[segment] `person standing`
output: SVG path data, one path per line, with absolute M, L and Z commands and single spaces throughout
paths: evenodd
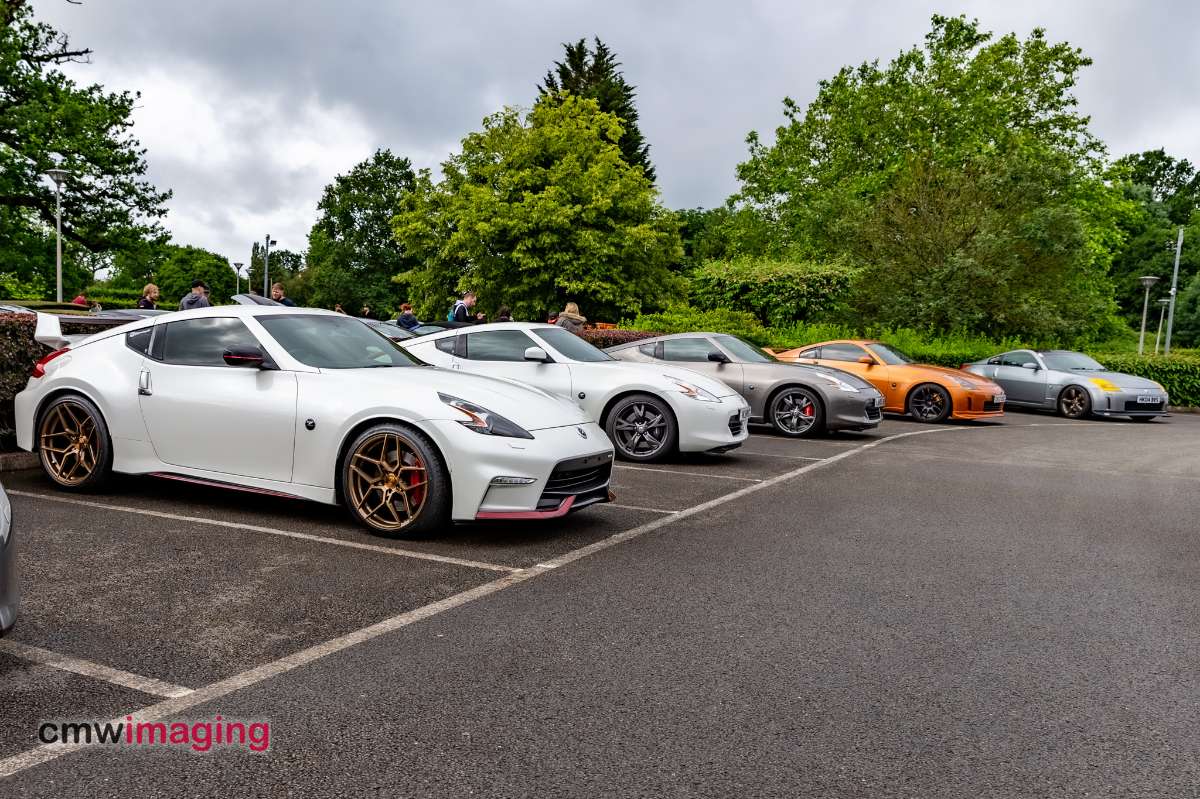
M 504 304 L 498 309 L 496 317 L 494 321 L 497 322 L 509 322 L 513 321 L 510 308 Z
M 477 316 L 472 314 L 471 310 L 474 306 L 476 302 L 476 295 L 474 291 L 468 291 L 463 294 L 461 299 L 455 302 L 447 318 L 450 321 L 466 324 L 477 321 Z
M 398 316 L 396 322 L 399 326 L 407 330 L 412 330 L 420 325 L 420 322 L 413 312 L 411 304 L 407 303 L 403 303 L 400 308 L 401 312 Z
M 359 316 L 360 318 L 369 319 L 373 319 L 371 308 L 367 305 L 364 304 L 361 309 Z
M 563 311 L 559 312 L 555 324 L 560 327 L 564 328 L 577 335 L 582 332 L 587 321 L 586 317 L 580 314 L 578 305 L 574 302 L 568 302 Z
M 335 303 L 333 311 L 340 314 L 346 314 L 341 303 Z
M 284 288 L 281 283 L 275 282 L 271 288 L 271 295 L 274 300 L 285 306 L 292 307 L 296 307 L 296 303 L 286 296 Z
M 72 301 L 71 304 L 85 307 L 89 305 L 88 299 L 85 291 L 81 291 Z
M 142 297 L 137 302 L 137 309 L 154 310 L 157 308 L 157 304 L 160 294 L 159 289 L 156 285 L 151 283 L 144 286 Z
M 179 304 L 179 310 L 187 310 L 212 307 L 207 295 L 208 288 L 202 280 L 197 279 L 192 281 L 192 286 L 191 291 L 182 298 Z

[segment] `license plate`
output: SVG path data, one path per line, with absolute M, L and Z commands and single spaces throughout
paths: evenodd
M 1152 395 L 1141 395 L 1137 397 L 1137 402 L 1140 404 L 1157 404 L 1162 401 L 1160 397 Z
M 880 396 L 873 398 L 872 403 L 873 407 L 878 408 L 882 408 L 885 403 L 884 397 Z
M 1001 394 L 997 394 L 993 396 L 993 401 L 997 403 L 1004 403 L 1006 400 L 1006 395 L 1002 393 Z
M 739 418 L 741 421 L 745 421 L 749 419 L 750 413 L 749 407 L 744 407 L 739 412 Z

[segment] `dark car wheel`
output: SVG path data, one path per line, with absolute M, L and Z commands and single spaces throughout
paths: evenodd
M 605 421 L 605 430 L 619 457 L 633 461 L 649 462 L 663 458 L 675 451 L 678 439 L 677 425 L 673 415 L 664 401 L 649 395 L 632 395 L 621 400 L 612 408 Z
M 381 534 L 391 537 L 417 537 L 430 534 L 442 528 L 449 520 L 451 485 L 447 471 L 433 446 L 425 436 L 415 430 L 398 424 L 387 423 L 372 427 L 361 433 L 348 447 L 342 466 L 341 492 L 343 502 L 355 520 Z
M 112 460 L 111 440 L 101 413 L 91 401 L 79 395 L 66 395 L 53 400 L 41 412 L 37 426 L 37 444 L 41 465 L 46 475 L 60 487 L 69 490 L 88 490 L 100 487 L 107 479 L 110 473 Z
M 1089 392 L 1082 386 L 1072 385 L 1067 387 L 1060 393 L 1057 405 L 1059 414 L 1069 419 L 1082 419 L 1088 417 L 1091 412 L 1091 400 Z
M 910 393 L 907 406 L 909 414 L 919 421 L 931 423 L 941 422 L 948 417 L 952 409 L 952 402 L 949 392 L 942 387 L 935 384 L 928 383 L 919 385 Z
M 782 435 L 792 437 L 803 437 L 816 435 L 824 431 L 824 413 L 819 397 L 809 389 L 798 387 L 789 387 L 782 390 L 772 399 L 768 412 L 768 419 L 776 431 Z

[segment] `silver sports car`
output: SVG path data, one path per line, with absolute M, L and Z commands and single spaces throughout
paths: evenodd
M 784 363 L 753 345 L 733 335 L 697 332 L 648 338 L 610 348 L 605 351 L 617 359 L 652 363 L 659 362 L 677 364 L 720 380 L 743 396 L 750 405 L 751 421 L 771 424 L 777 432 L 790 437 L 808 436 L 836 430 L 862 430 L 877 427 L 882 419 L 883 395 L 863 379 L 843 371 L 826 367 Z
M 1109 370 L 1093 359 L 1081 353 L 1062 350 L 1014 350 L 963 366 L 968 371 L 988 378 L 1003 386 L 1009 405 L 1051 409 L 1066 417 L 1076 419 L 1097 416 L 1126 416 L 1138 421 L 1146 421 L 1167 412 L 1169 400 L 1166 390 L 1155 381 Z

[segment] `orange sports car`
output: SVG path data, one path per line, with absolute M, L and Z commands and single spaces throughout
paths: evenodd
M 838 340 L 774 353 L 779 360 L 808 364 L 818 364 L 854 373 L 874 385 L 885 397 L 885 412 L 911 415 L 920 421 L 937 422 L 947 419 L 973 419 L 1002 416 L 1005 399 L 1003 388 L 990 380 L 962 370 L 917 363 L 891 346 L 873 340 Z

